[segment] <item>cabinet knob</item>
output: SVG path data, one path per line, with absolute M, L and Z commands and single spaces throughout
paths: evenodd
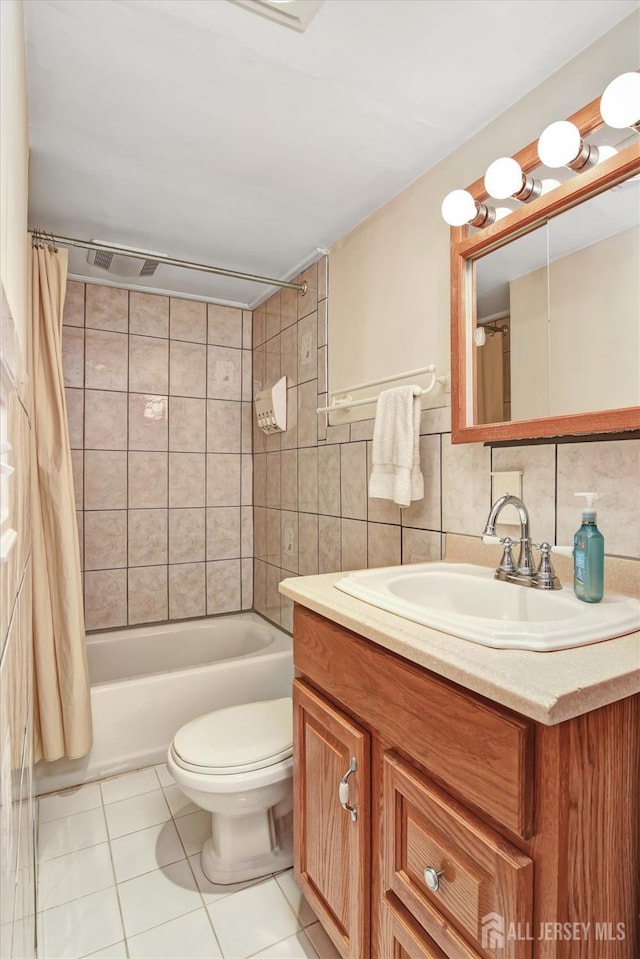
M 431 867 L 424 868 L 424 881 L 430 891 L 437 892 L 440 884 L 440 879 L 443 875 L 443 870 L 438 871 Z
M 338 795 L 341 806 L 345 811 L 349 812 L 352 822 L 357 822 L 357 810 L 355 806 L 349 804 L 350 792 L 348 778 L 351 774 L 356 772 L 357 766 L 355 757 L 351 757 L 349 766 L 339 783 Z

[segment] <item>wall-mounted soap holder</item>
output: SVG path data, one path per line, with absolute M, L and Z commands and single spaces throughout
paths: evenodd
M 257 394 L 254 402 L 257 420 L 260 428 L 264 433 L 269 434 L 286 430 L 287 394 L 287 385 L 285 375 L 274 384 L 262 390 Z

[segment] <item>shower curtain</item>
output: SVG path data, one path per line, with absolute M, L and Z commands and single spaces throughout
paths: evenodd
M 68 252 L 49 248 L 35 237 L 31 246 L 29 294 L 30 335 L 29 364 L 31 387 L 31 485 L 34 675 L 34 758 L 52 761 L 62 757 L 77 758 L 87 753 L 93 743 L 85 637 L 80 560 L 62 365 L 62 317 L 66 286 Z
M 503 342 L 502 334 L 487 335 L 485 344 L 477 350 L 477 422 L 482 425 L 504 421 Z

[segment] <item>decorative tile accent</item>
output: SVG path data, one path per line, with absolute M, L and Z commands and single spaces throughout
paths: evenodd
M 298 323 L 298 382 L 301 383 L 318 378 L 317 322 L 317 314 L 313 312 Z M 320 386 L 321 392 L 324 387 Z
M 237 349 L 218 346 L 209 346 L 207 361 L 207 398 L 215 399 L 242 400 L 242 375 L 241 350 Z

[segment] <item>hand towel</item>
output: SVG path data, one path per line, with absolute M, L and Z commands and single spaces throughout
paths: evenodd
M 372 451 L 372 471 L 369 483 L 369 497 L 374 498 L 384 498 L 392 500 L 403 508 L 409 506 L 411 501 L 424 498 L 424 483 L 419 460 L 419 431 L 421 408 L 420 396 L 414 395 L 415 386 L 402 386 L 380 392 L 377 402 Z

